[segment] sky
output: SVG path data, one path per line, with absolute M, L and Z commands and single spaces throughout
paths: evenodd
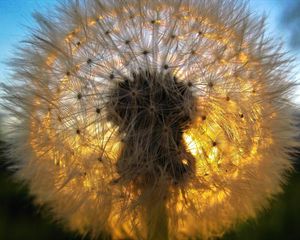
M 13 55 L 14 49 L 26 36 L 29 32 L 27 28 L 28 26 L 33 27 L 35 24 L 30 14 L 35 10 L 41 10 L 45 12 L 56 4 L 58 0 L 0 0 L 0 82 L 5 82 L 8 77 L 8 68 L 4 63 Z M 288 44 L 287 36 L 289 35 L 288 29 L 282 23 L 282 12 L 286 3 L 293 1 L 299 1 L 297 0 L 249 0 L 250 9 L 255 14 L 260 15 L 264 12 L 267 16 L 267 28 L 268 32 L 271 36 L 275 36 L 286 42 L 285 46 L 287 50 L 291 50 Z M 298 90 L 299 94 L 295 99 L 296 104 L 300 104 L 300 86 Z M 300 66 L 299 69 L 299 73 L 296 78 L 299 79 L 299 85 L 300 83 Z M 298 60 L 300 64 L 300 50 L 298 53 Z
M 34 10 L 43 9 L 44 12 L 47 5 L 51 7 L 55 4 L 56 0 L 0 0 L 0 82 L 4 82 L 7 77 L 7 68 L 4 63 L 12 56 L 14 52 L 14 48 L 25 38 L 28 33 L 28 26 L 33 26 L 34 22 L 31 16 L 31 14 Z

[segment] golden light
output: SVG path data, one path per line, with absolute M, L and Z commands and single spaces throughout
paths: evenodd
M 255 216 L 281 188 L 287 172 L 292 169 L 287 149 L 294 145 L 293 111 L 289 99 L 294 86 L 289 80 L 289 59 L 284 59 L 284 55 L 263 38 L 264 31 L 262 21 L 251 18 L 244 6 L 235 1 L 197 1 L 156 0 L 112 1 L 91 0 L 86 2 L 74 1 L 60 7 L 66 10 L 57 14 L 55 20 L 38 15 L 39 33 L 32 37 L 33 48 L 26 48 L 15 62 L 15 74 L 21 81 L 21 85 L 6 86 L 7 100 L 11 114 L 19 119 L 14 126 L 12 156 L 16 157 L 17 177 L 28 184 L 37 204 L 49 206 L 56 219 L 63 220 L 70 229 L 95 238 L 107 232 L 115 239 L 125 238 L 155 240 L 178 239 L 189 239 L 199 236 L 205 239 L 220 236 L 238 222 Z

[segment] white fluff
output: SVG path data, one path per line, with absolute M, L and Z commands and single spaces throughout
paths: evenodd
M 254 217 L 258 211 L 267 206 L 268 201 L 281 190 L 281 186 L 292 167 L 288 157 L 289 149 L 294 146 L 293 107 L 290 101 L 294 84 L 290 79 L 290 60 L 273 41 L 264 35 L 264 18 L 255 19 L 244 5 L 232 0 L 118 0 L 108 1 L 94 0 L 80 1 L 74 0 L 59 5 L 49 17 L 36 13 L 35 18 L 39 26 L 22 46 L 10 64 L 14 72 L 14 82 L 5 86 L 5 105 L 14 120 L 10 122 L 11 159 L 17 171 L 16 176 L 27 184 L 38 205 L 47 205 L 57 220 L 62 220 L 71 229 L 95 238 L 104 232 L 110 233 L 114 239 L 157 239 L 163 236 L 172 239 L 194 239 L 199 236 L 205 239 L 221 235 L 239 221 Z M 126 134 L 120 130 L 122 124 L 116 124 L 110 120 L 113 111 L 111 93 L 119 83 L 131 77 L 131 73 L 143 70 L 166 76 L 170 74 L 187 86 L 198 104 L 193 109 L 187 104 L 182 107 L 182 112 L 191 112 L 192 122 L 183 135 L 185 151 L 195 159 L 195 171 L 176 184 L 171 180 L 164 167 L 157 167 L 155 160 L 145 157 L 153 146 L 153 141 L 146 138 L 156 129 L 151 118 L 140 131 L 134 131 L 134 120 L 124 127 Z M 123 141 L 130 133 L 135 133 L 132 154 L 126 161 L 131 166 L 139 166 L 120 173 L 116 166 L 125 145 Z M 150 172 L 154 176 L 150 184 L 134 177 Z M 173 88 L 161 78 L 160 85 L 172 94 Z M 170 136 L 163 144 L 167 145 L 173 140 Z M 182 164 L 191 164 L 188 159 L 184 159 Z M 142 163 L 139 156 L 146 158 Z M 131 111 L 136 107 L 133 103 Z

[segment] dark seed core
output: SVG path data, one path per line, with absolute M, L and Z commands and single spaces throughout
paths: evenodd
M 124 136 L 124 146 L 123 151 L 117 165 L 118 171 L 121 177 L 128 180 L 135 181 L 141 178 L 144 184 L 151 184 L 157 178 L 157 174 L 162 172 L 170 178 L 173 183 L 178 183 L 183 180 L 185 176 L 194 172 L 194 159 L 190 153 L 184 149 L 186 148 L 183 139 L 183 134 L 191 122 L 195 106 L 195 100 L 187 83 L 180 82 L 169 73 L 167 74 L 145 71 L 137 73 L 132 73 L 131 77 L 119 83 L 112 89 L 109 102 L 113 105 L 108 107 L 109 118 L 114 124 L 118 125 L 120 133 Z

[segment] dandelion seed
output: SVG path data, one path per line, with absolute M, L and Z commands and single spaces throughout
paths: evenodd
M 10 151 L 18 178 L 27 183 L 38 204 L 47 205 L 56 219 L 63 220 L 70 229 L 95 238 L 104 233 L 110 234 L 113 239 L 143 239 L 152 240 L 210 238 L 220 236 L 240 221 L 256 216 L 257 212 L 267 206 L 269 199 L 279 192 L 287 174 L 292 169 L 287 150 L 294 145 L 293 108 L 290 101 L 294 85 L 290 80 L 290 61 L 275 43 L 265 39 L 263 21 L 251 17 L 244 5 L 233 0 L 136 0 L 130 1 L 72 0 L 58 6 L 53 18 L 35 15 L 39 27 L 11 63 L 18 83 L 4 86 L 6 103 L 4 105 L 16 121 L 10 123 L 12 131 L 9 137 L 13 147 Z
M 149 51 L 145 50 L 143 51 L 143 55 L 145 55 L 149 54 Z
M 90 59 L 89 60 L 88 58 L 87 63 L 89 66 L 92 62 L 92 60 Z

